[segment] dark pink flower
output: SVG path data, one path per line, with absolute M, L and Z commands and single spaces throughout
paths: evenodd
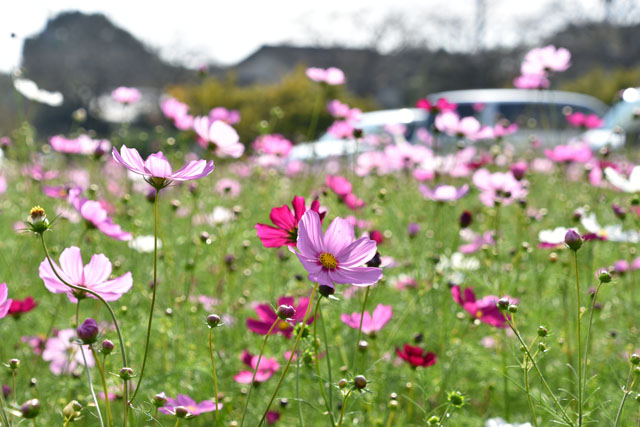
M 342 322 L 353 329 L 359 329 L 361 320 L 362 318 L 362 332 L 367 335 L 372 335 L 381 330 L 389 321 L 393 314 L 392 307 L 389 305 L 378 304 L 371 314 L 365 311 L 363 316 L 358 312 L 350 314 L 345 313 L 341 315 Z
M 290 246 L 295 247 L 297 243 L 298 231 L 298 224 L 303 215 L 307 211 L 304 198 L 296 195 L 292 202 L 294 212 L 292 213 L 290 208 L 286 204 L 280 207 L 276 207 L 271 210 L 270 219 L 276 227 L 258 223 L 255 227 L 258 236 L 265 247 L 275 247 Z M 319 212 L 320 204 L 316 198 L 312 203 L 309 209 L 319 213 L 319 214 L 322 220 L 327 212 Z
M 276 423 L 280 418 L 280 413 L 276 411 L 268 411 L 266 416 L 266 420 L 267 424 L 271 425 Z
M 175 415 L 175 407 L 181 406 L 185 408 L 189 411 L 188 417 L 194 417 L 203 413 L 215 411 L 223 408 L 222 403 L 218 403 L 217 409 L 215 403 L 209 400 L 203 400 L 202 402 L 198 403 L 193 399 L 187 395 L 179 394 L 176 399 L 168 397 L 164 406 L 158 409 L 160 412 L 170 415 Z
M 279 319 L 275 310 L 268 304 L 259 304 L 254 308 L 259 318 L 259 319 L 248 318 L 246 324 L 248 329 L 260 335 L 266 335 L 273 324 L 277 319 L 278 322 L 273 330 L 272 334 L 280 333 L 287 338 L 291 337 L 294 325 L 303 321 L 309 304 L 309 299 L 304 297 L 300 298 L 297 306 L 293 297 L 280 297 L 278 300 L 278 306 L 284 305 L 294 307 L 295 313 L 291 319 L 285 320 Z M 313 321 L 312 316 L 307 322 L 310 325 Z
M 416 102 L 416 107 L 423 109 L 433 114 L 437 114 L 445 112 L 455 112 L 457 108 L 456 104 L 448 102 L 445 98 L 439 98 L 435 103 L 431 103 L 428 99 L 424 98 L 420 99 Z
M 8 314 L 17 318 L 26 313 L 33 310 L 39 304 L 33 299 L 34 298 L 30 296 L 22 300 L 13 299 L 8 310 Z M 0 307 L 0 315 L 2 310 Z
M 353 228 L 347 221 L 341 218 L 334 219 L 323 235 L 321 221 L 317 212 L 309 210 L 303 216 L 299 223 L 298 242 L 296 254 L 308 273 L 308 279 L 333 289 L 334 283 L 345 284 L 352 284 L 358 286 L 369 286 L 377 282 L 382 276 L 382 269 L 374 267 L 364 267 L 365 263 L 372 259 L 376 253 L 377 247 L 375 242 L 367 237 L 355 239 Z
M 574 127 L 578 127 L 584 129 L 591 129 L 600 127 L 603 125 L 604 121 L 595 114 L 585 114 L 581 112 L 574 112 L 576 113 L 569 114 L 565 116 L 568 122 Z
M 98 293 L 107 301 L 114 301 L 118 299 L 132 287 L 133 283 L 132 275 L 129 271 L 123 275 L 108 281 L 112 271 L 112 265 L 108 258 L 102 254 L 93 255 L 89 263 L 84 267 L 80 250 L 77 246 L 65 249 L 61 254 L 59 267 L 53 262 L 56 271 L 67 283 L 87 288 Z M 54 293 L 66 293 L 71 302 L 77 302 L 77 297 L 93 296 L 89 294 L 83 295 L 78 295 L 78 291 L 73 290 L 60 281 L 51 268 L 49 261 L 45 258 L 39 266 L 39 274 L 47 289 Z
M 451 288 L 452 296 L 455 302 L 461 305 L 465 311 L 469 313 L 473 319 L 477 319 L 486 324 L 499 328 L 507 328 L 506 320 L 503 314 L 497 306 L 497 303 L 500 298 L 496 296 L 490 295 L 476 301 L 475 293 L 472 288 L 465 288 L 462 295 L 460 286 L 456 285 Z M 515 304 L 519 301 L 514 299 L 510 301 Z
M 260 366 L 257 365 L 259 356 L 257 355 L 251 355 L 247 350 L 243 350 L 240 358 L 242 362 L 251 368 L 251 371 L 240 371 L 234 378 L 235 381 L 242 384 L 250 384 L 253 377 L 254 370 L 256 371 L 255 382 L 258 383 L 264 382 L 273 376 L 280 366 L 275 358 L 268 358 L 263 356 L 260 360 Z
M 409 345 L 410 344 L 404 344 L 402 351 L 396 346 L 396 353 L 400 358 L 404 360 L 410 364 L 412 368 L 423 367 L 427 367 L 431 366 L 435 364 L 437 360 L 436 354 L 432 352 L 428 352 L 422 348 Z

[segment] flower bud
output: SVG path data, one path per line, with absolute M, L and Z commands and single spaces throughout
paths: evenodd
M 167 400 L 166 394 L 163 392 L 153 395 L 152 402 L 155 407 L 163 407 Z
M 366 378 L 362 375 L 359 375 L 354 378 L 354 385 L 357 389 L 361 389 L 360 390 L 365 388 L 367 384 L 367 382 Z
M 633 369 L 633 373 L 636 375 L 640 375 L 640 366 L 634 366 Z
M 466 211 L 463 211 L 459 218 L 459 222 L 460 228 L 466 228 L 470 226 L 472 222 L 473 218 L 472 213 L 468 210 L 464 210 Z
M 508 309 L 510 303 L 508 299 L 509 298 L 503 297 L 498 300 L 497 305 L 500 310 L 504 310 L 503 311 Z
M 11 389 L 7 384 L 2 384 L 2 393 L 5 398 L 6 398 L 10 395 L 12 390 Z
M 538 345 L 538 350 L 541 352 L 545 352 L 547 349 L 546 344 L 544 342 L 540 342 Z
M 82 409 L 82 405 L 77 401 L 75 400 L 71 400 L 63 409 L 63 415 L 66 421 L 67 420 L 72 420 L 80 416 L 80 412 L 78 412 Z
M 288 404 L 288 399 L 286 398 L 281 398 L 279 402 L 280 406 L 283 408 L 285 408 Z
M 175 416 L 178 418 L 185 418 L 189 415 L 189 411 L 186 407 L 182 406 L 175 406 L 174 409 Z
M 368 347 L 368 344 L 366 340 L 360 340 L 358 344 L 358 347 L 359 351 L 363 352 L 363 353 L 367 351 Z
M 408 236 L 411 238 L 415 237 L 419 232 L 420 230 L 420 225 L 416 223 L 409 223 L 408 226 Z
M 327 297 L 334 294 L 335 293 L 335 289 L 333 286 L 325 285 L 320 285 L 318 289 L 318 291 L 322 296 Z
M 623 220 L 625 219 L 627 213 L 625 209 L 619 205 L 615 203 L 612 204 L 612 209 L 614 213 L 614 214 L 618 219 Z
M 439 417 L 434 415 L 429 418 L 428 421 L 427 420 L 429 426 L 437 426 L 440 424 L 440 420 Z
M 448 401 L 455 407 L 462 407 L 464 404 L 464 397 L 461 392 L 457 391 L 453 391 L 448 394 Z
M 134 372 L 132 368 L 126 367 L 124 367 L 120 369 L 119 374 L 120 378 L 126 381 L 134 377 Z
M 633 365 L 637 365 L 640 364 L 640 355 L 639 355 L 635 353 L 630 356 L 630 361 Z
M 540 337 L 546 337 L 548 334 L 548 329 L 541 325 L 538 327 L 537 334 Z
M 508 307 L 508 312 L 514 314 L 518 312 L 518 306 L 515 304 L 510 304 Z
M 114 345 L 112 341 L 108 339 L 106 339 L 101 343 L 102 353 L 106 355 L 107 355 L 111 353 L 114 349 Z
M 8 360 L 8 367 L 12 370 L 16 370 L 20 365 L 20 360 L 16 358 L 15 358 Z
M 571 250 L 576 251 L 581 247 L 583 243 L 583 239 L 582 238 L 575 230 L 569 229 L 565 235 L 565 240 L 564 238 L 565 243 Z
M 96 321 L 91 318 L 87 318 L 77 329 L 77 333 L 78 337 L 82 340 L 83 344 L 90 344 L 95 343 L 99 332 L 99 329 Z
M 338 381 L 338 387 L 342 389 L 343 388 L 344 388 L 348 385 L 348 381 L 344 378 Z
M 29 419 L 35 418 L 38 414 L 40 409 L 40 404 L 39 400 L 34 398 L 25 402 L 21 405 L 20 410 L 22 417 Z
M 51 227 L 48 220 L 44 209 L 39 206 L 34 206 L 30 211 L 28 221 L 27 221 L 30 226 L 31 231 L 36 233 L 41 234 L 45 231 Z
M 212 328 L 218 327 L 222 319 L 216 314 L 211 314 L 207 316 L 206 320 L 209 327 Z
M 612 279 L 611 273 L 605 268 L 601 268 L 596 272 L 596 276 L 599 281 L 603 283 L 609 283 Z
M 292 306 L 288 305 L 280 305 L 277 310 L 277 315 L 280 319 L 284 320 L 292 318 L 295 316 L 295 310 Z
M 378 253 L 380 252 L 376 252 L 374 256 L 368 261 L 365 264 L 366 266 L 371 267 L 380 267 L 381 263 L 382 263 L 380 254 Z

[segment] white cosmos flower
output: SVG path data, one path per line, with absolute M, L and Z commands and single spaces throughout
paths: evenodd
M 139 252 L 144 253 L 152 252 L 154 249 L 154 235 L 146 235 L 144 236 L 139 236 L 128 242 L 128 246 L 133 249 Z M 158 238 L 158 248 L 162 248 L 162 241 Z
M 558 227 L 551 230 L 543 230 L 539 232 L 538 237 L 540 243 L 552 245 L 559 245 L 564 243 L 564 239 L 566 234 L 569 230 L 569 228 L 563 227 Z M 572 230 L 578 232 L 575 228 Z
M 531 427 L 531 423 L 509 423 L 504 420 L 503 419 L 498 417 L 499 418 L 492 418 L 486 421 L 485 427 Z
M 593 233 L 609 241 L 618 242 L 625 242 L 636 243 L 640 241 L 640 236 L 638 232 L 633 230 L 625 231 L 622 229 L 622 225 L 618 224 L 614 225 L 609 225 L 602 227 L 598 222 L 596 217 L 593 213 L 589 215 L 583 215 L 581 222 L 582 226 L 590 233 Z
M 62 105 L 64 98 L 60 92 L 51 92 L 38 88 L 37 84 L 30 80 L 22 78 L 15 78 L 13 82 L 15 89 L 25 97 L 30 100 L 56 107 Z
M 610 167 L 605 168 L 605 175 L 607 179 L 612 185 L 621 190 L 628 193 L 633 193 L 640 192 L 640 166 L 635 166 L 630 174 L 628 179 L 614 169 Z

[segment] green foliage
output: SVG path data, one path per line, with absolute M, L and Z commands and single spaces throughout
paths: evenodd
M 569 91 L 585 93 L 598 98 L 604 102 L 609 103 L 615 101 L 618 97 L 618 92 L 622 89 L 629 87 L 640 86 L 640 67 L 626 68 L 616 68 L 612 70 L 607 70 L 600 66 L 592 69 L 588 72 L 583 74 L 574 80 L 564 82 L 560 87 L 560 89 Z
M 305 66 L 299 66 L 294 72 L 286 76 L 278 84 L 255 84 L 248 86 L 238 86 L 234 74 L 229 74 L 223 81 L 210 76 L 198 84 L 189 84 L 173 86 L 168 89 L 170 94 L 190 105 L 192 114 L 205 115 L 213 108 L 220 106 L 240 110 L 242 120 L 235 126 L 243 142 L 249 143 L 262 133 L 269 132 L 280 133 L 295 141 L 301 141 L 307 138 L 310 119 L 316 107 L 320 112 L 315 136 L 320 135 L 334 120 L 327 112 L 325 106 L 326 102 L 333 99 L 339 99 L 353 107 L 369 110 L 377 108 L 375 102 L 370 99 L 354 97 L 347 92 L 344 86 L 328 86 L 315 83 L 305 76 Z

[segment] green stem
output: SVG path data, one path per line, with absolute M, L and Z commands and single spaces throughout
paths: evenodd
M 323 335 L 323 338 L 325 346 L 325 355 L 327 363 L 328 379 L 329 385 L 333 384 L 332 379 L 332 374 L 330 357 L 329 350 L 327 335 L 325 326 L 324 317 L 320 311 L 320 317 Z M 333 395 L 331 386 L 329 389 L 329 407 L 333 409 L 333 401 L 332 397 Z M 314 318 L 314 322 L 319 320 L 315 319 Z
M 520 334 L 518 330 L 506 314 L 505 316 L 507 323 L 514 333 L 521 345 L 524 350 L 527 357 L 531 362 L 538 375 L 539 376 L 544 387 L 547 392 L 551 397 L 555 404 L 561 412 L 564 419 L 571 427 L 576 425 L 573 423 L 563 407 L 551 389 L 543 375 L 538 365 L 535 361 Z
M 583 377 L 584 384 L 583 385 L 583 389 L 586 389 L 587 373 L 587 369 L 589 349 L 590 336 L 592 327 L 593 318 L 594 310 L 599 290 L 602 285 L 600 281 L 593 296 L 592 302 L 590 310 L 588 327 L 587 332 L 585 346 L 584 360 L 585 360 L 584 366 Z
M 356 364 L 358 356 L 359 350 L 358 352 L 360 342 L 363 322 L 364 317 L 364 313 L 370 289 L 370 285 L 366 289 L 361 311 L 360 321 L 358 331 L 353 360 L 352 371 L 355 372 L 356 368 Z
M 576 335 L 577 335 L 578 368 L 578 427 L 582 427 L 583 409 L 583 394 L 582 373 L 583 369 L 582 364 L 581 329 L 581 312 L 580 295 L 579 276 L 577 250 L 574 250 L 575 269 L 576 281 L 577 327 Z
M 309 304 L 306 311 L 302 324 L 292 351 L 289 358 L 284 370 L 280 377 L 279 381 L 274 391 L 259 423 L 258 426 L 259 427 L 264 423 L 265 419 L 270 407 L 274 400 L 276 395 L 280 388 L 292 361 L 292 360 L 295 355 L 309 316 L 316 292 L 318 288 L 318 283 L 316 283 L 309 299 Z
M 218 390 L 217 377 L 214 358 L 213 346 L 212 339 L 213 329 L 211 327 L 209 337 L 209 349 L 212 367 L 213 378 L 214 380 L 214 385 L 215 403 L 216 407 L 215 411 L 216 421 L 216 426 L 220 425 L 219 424 L 219 416 L 218 412 L 219 404 Z
M 79 345 L 81 355 L 83 360 L 91 395 L 96 408 L 97 413 L 100 424 L 101 427 L 104 427 L 104 423 L 97 398 L 94 389 L 91 376 L 89 367 L 85 356 L 82 342 L 80 342 Z M 76 308 L 76 312 L 75 316 L 76 324 L 76 328 L 80 327 L 79 322 L 79 314 L 80 300 L 77 301 Z
M 318 354 L 317 335 L 317 331 L 318 315 L 321 303 L 322 298 L 319 298 L 314 313 L 313 335 L 314 343 L 313 347 L 315 354 L 315 364 L 316 374 L 320 388 L 321 393 L 327 411 L 330 417 L 331 425 L 335 427 L 335 421 L 333 415 L 332 407 L 329 405 L 329 401 L 326 394 L 325 389 L 324 383 L 321 376 L 320 366 L 320 362 Z
M 17 407 L 17 394 L 18 394 L 16 386 L 15 375 L 15 369 L 12 369 L 12 382 L 14 398 L 14 402 L 16 405 Z
M 510 419 L 510 406 L 508 388 L 507 363 L 507 341 L 506 330 L 504 335 L 503 333 L 501 350 L 502 356 L 502 363 L 503 385 L 504 413 L 506 421 Z
M 525 390 L 526 390 L 529 408 L 531 413 L 533 423 L 535 427 L 538 427 L 537 419 L 534 406 L 532 401 L 531 396 L 529 381 L 529 363 L 526 357 L 525 357 L 523 365 Z
M 350 396 L 352 392 L 352 390 L 350 390 L 345 396 L 343 400 L 342 405 L 341 412 L 338 424 L 338 427 L 342 427 L 345 411 L 347 405 L 347 401 Z
M 299 379 L 300 367 L 300 357 L 296 357 L 296 397 L 298 418 L 300 427 L 304 427 L 304 423 L 302 411 L 302 403 L 300 397 Z
M 129 406 L 133 402 L 139 390 L 144 375 L 148 353 L 150 341 L 151 330 L 157 290 L 157 252 L 158 230 L 159 217 L 158 210 L 158 205 L 159 189 L 156 189 L 154 200 L 154 252 L 153 275 L 153 283 L 152 298 L 148 321 L 145 345 L 145 350 L 141 369 L 137 384 L 132 396 L 131 397 L 128 402 Z
M 5 411 L 6 405 L 5 398 L 4 400 L 4 395 L 1 391 L 0 394 L 0 414 L 2 421 L 3 426 L 8 426 L 8 427 L 12 424 L 10 424 L 7 416 Z
M 117 319 L 113 310 L 106 300 L 98 293 L 94 291 L 84 287 L 73 285 L 65 281 L 58 273 L 51 258 L 42 233 L 40 233 L 41 242 L 47 259 L 50 266 L 56 277 L 65 285 L 75 290 L 88 293 L 88 294 L 92 295 L 103 303 L 108 310 L 110 314 L 117 332 L 121 354 L 124 367 L 128 366 L 125 347 L 120 328 Z M 125 380 L 123 394 L 123 400 L 125 401 L 124 410 L 124 421 L 123 425 L 126 426 L 127 414 L 127 405 L 126 405 L 128 393 L 127 383 Z
M 316 96 L 316 101 L 313 108 L 312 116 L 307 133 L 307 142 L 311 142 L 314 136 L 319 116 L 321 102 L 323 97 L 323 92 L 324 91 L 320 90 L 317 97 Z M 315 155 L 315 149 L 314 151 L 314 157 Z
M 614 423 L 614 427 L 616 427 L 619 425 L 620 417 L 621 417 L 626 400 L 631 393 L 636 380 L 634 380 L 629 387 L 629 384 L 633 369 L 633 366 L 631 366 L 628 375 L 624 391 L 624 395 L 617 412 L 616 417 Z
M 113 422 L 111 410 L 107 384 L 104 370 L 103 366 L 100 362 L 99 357 L 95 349 L 91 345 L 91 350 L 95 360 L 96 360 L 96 365 L 101 375 L 101 380 L 102 380 L 105 397 L 105 403 L 107 415 L 107 421 L 109 426 L 113 427 Z
M 281 319 L 277 318 L 276 319 L 271 326 L 267 333 L 263 342 L 253 374 L 252 378 L 247 395 L 241 421 L 241 427 L 243 426 L 251 394 L 257 373 L 264 350 L 268 339 L 271 333 L 280 320 Z
M 413 419 L 412 413 L 413 415 L 414 397 L 415 381 L 416 369 L 412 367 L 411 374 L 411 379 L 410 381 L 411 387 L 409 390 L 409 398 L 407 416 L 407 421 L 411 423 L 412 417 Z

